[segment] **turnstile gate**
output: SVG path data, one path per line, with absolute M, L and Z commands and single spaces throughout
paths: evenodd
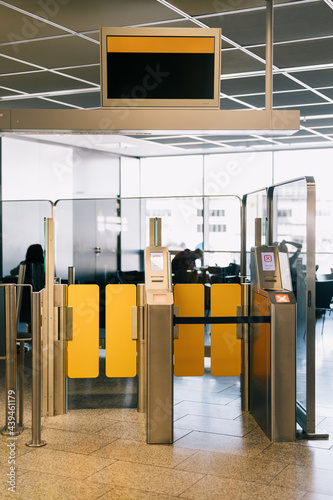
M 294 441 L 296 437 L 296 300 L 292 291 L 283 288 L 282 277 L 289 273 L 289 262 L 279 260 L 278 247 L 259 246 L 252 249 L 251 257 L 251 314 L 261 316 L 271 316 L 270 323 L 252 324 L 250 330 L 250 408 L 253 416 L 271 441 Z

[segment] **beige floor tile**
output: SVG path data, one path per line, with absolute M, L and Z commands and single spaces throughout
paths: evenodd
M 182 448 L 178 448 L 171 445 L 150 445 L 138 441 L 119 439 L 93 453 L 92 456 L 104 457 L 113 460 L 119 460 L 160 466 L 173 468 L 195 453 L 193 450 Z
M 328 450 L 303 446 L 301 446 L 297 443 L 272 443 L 269 447 L 260 454 L 258 458 L 263 458 L 269 460 L 277 460 L 284 463 L 317 468 L 328 469 L 333 470 L 333 450 Z
M 99 431 L 97 434 L 98 435 L 104 436 L 110 439 L 114 438 L 115 439 L 119 438 L 128 439 L 146 442 L 146 421 L 140 420 L 141 421 L 134 422 L 122 421 L 118 421 L 113 423 Z
M 24 455 L 32 451 L 32 448 L 26 447 L 26 442 L 31 441 L 31 433 L 24 430 L 24 433 L 17 437 L 15 440 L 6 436 L 0 436 L 0 464 L 7 464 L 10 457 L 10 452 L 12 447 L 12 453 L 14 453 L 16 458 L 20 456 Z M 8 444 L 12 444 L 13 442 L 14 446 L 9 447 Z
M 245 457 L 229 454 L 209 452 L 202 452 L 197 452 L 177 466 L 176 469 L 202 473 L 233 479 L 237 479 L 245 481 L 267 484 L 285 468 L 287 465 L 277 461 L 271 461 L 263 458 Z
M 130 485 L 145 485 L 145 490 L 154 493 L 160 493 L 168 495 L 178 495 L 184 491 L 204 476 L 202 474 L 180 471 L 163 467 L 159 467 L 148 465 L 137 464 L 119 461 L 104 469 L 102 474 L 98 473 L 91 476 L 90 479 L 95 481 L 100 480 L 114 486 L 128 487 Z
M 30 453 L 21 457 L 16 460 L 17 468 L 21 468 L 31 471 L 46 473 L 54 473 L 55 471 L 60 475 L 84 479 L 94 473 L 99 471 L 105 467 L 109 466 L 112 462 L 111 460 L 103 458 L 89 456 L 81 454 L 65 452 L 51 449 L 46 447 L 35 449 Z
M 305 492 L 279 487 L 273 487 L 265 485 L 211 476 L 206 476 L 180 495 L 180 498 L 196 500 L 208 499 L 212 500 L 297 500 L 301 499 Z
M 307 492 L 302 499 L 303 500 L 331 500 L 333 499 L 333 495 L 325 495 L 317 493 Z
M 105 483 L 91 482 L 88 483 L 78 479 L 73 475 L 71 478 L 58 475 L 56 472 L 52 474 L 46 474 L 38 472 L 29 472 L 17 481 L 16 489 L 14 497 L 12 492 L 7 491 L 3 491 L 1 498 L 9 499 L 13 500 L 13 498 L 20 500 L 94 500 L 99 498 L 109 490 L 109 486 Z
M 333 432 L 329 432 L 323 424 L 318 424 L 315 429 L 315 434 L 318 436 L 322 435 L 326 436 L 322 438 L 317 437 L 316 439 L 307 439 L 302 437 L 302 435 L 298 438 L 297 442 L 299 445 L 311 448 L 316 448 L 327 449 L 333 448 Z
M 254 428 L 256 424 L 251 421 L 244 422 L 240 419 L 236 420 L 229 420 L 220 418 L 216 418 L 204 416 L 188 415 L 174 422 L 174 427 L 177 428 L 207 432 L 242 437 Z
M 311 492 L 331 495 L 333 491 L 333 475 L 331 470 L 321 469 L 316 469 L 309 467 L 304 467 L 293 465 L 289 465 L 272 481 L 271 486 L 282 486 L 293 489 L 302 489 Z
M 42 420 L 42 430 L 48 428 L 53 428 L 71 431 L 78 431 L 88 433 L 95 433 L 106 427 L 112 423 L 118 421 L 119 417 L 108 413 L 104 408 L 100 410 L 71 410 L 67 413 L 68 414 L 44 417 Z
M 189 414 L 194 415 L 204 416 L 211 417 L 233 420 L 242 415 L 241 409 L 233 407 L 223 405 L 211 404 L 207 403 L 191 402 L 184 401 L 174 406 L 174 416 L 175 420 Z
M 60 430 L 58 429 L 49 428 L 43 430 L 43 440 L 46 440 L 48 449 L 60 450 L 60 451 L 86 454 L 90 454 L 116 439 L 109 436 L 96 433 L 91 434 L 78 432 Z
M 180 429 L 174 428 L 174 443 L 178 440 L 187 435 L 191 432 L 191 431 L 184 429 Z
M 15 487 L 23 483 L 23 479 L 21 478 L 29 472 L 23 469 L 17 469 L 15 466 L 15 474 L 16 475 L 11 478 L 6 474 L 10 474 L 10 470 L 8 466 L 2 466 L 1 464 L 0 470 L 0 497 L 2 500 L 2 496 L 1 493 L 7 492 L 8 491 L 8 487 L 11 487 L 11 484 L 7 482 L 14 478 L 15 486 Z
M 198 393 L 219 393 L 222 391 L 229 389 L 234 388 L 236 381 L 240 382 L 238 381 L 236 376 L 234 381 L 227 380 L 223 377 L 217 377 L 215 378 L 206 376 L 205 379 L 202 377 L 178 377 L 174 376 L 174 387 L 176 392 L 179 388 L 186 391 L 194 391 Z M 239 393 L 239 387 L 238 390 Z
M 105 494 L 106 495 L 101 496 L 99 500 L 173 500 L 178 497 L 166 495 L 161 494 L 157 494 L 145 491 L 139 489 L 125 488 L 118 487 L 111 490 Z
M 232 395 L 224 395 L 223 393 L 203 392 L 191 390 L 190 392 L 185 390 L 181 388 L 175 388 L 174 394 L 174 398 L 178 401 L 184 401 L 197 402 L 210 403 L 215 404 L 228 405 L 240 398 L 238 394 L 238 396 Z
M 244 440 L 249 443 L 253 443 L 252 444 L 256 443 L 264 445 L 267 447 L 271 444 L 271 442 L 266 435 L 258 425 L 256 425 L 251 431 L 244 436 Z M 250 417 L 253 422 L 253 418 L 250 414 L 248 418 Z
M 193 431 L 174 443 L 174 446 L 177 446 L 199 450 L 208 451 L 214 451 L 254 457 L 266 448 L 270 444 L 265 441 L 252 441 L 239 437 L 216 434 L 205 432 L 201 432 Z

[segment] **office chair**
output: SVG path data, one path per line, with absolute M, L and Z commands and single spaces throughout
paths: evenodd
M 332 310 L 330 306 L 332 300 L 333 294 L 333 280 L 326 280 L 324 281 L 316 281 L 316 318 L 322 316 L 323 320 L 321 334 L 323 334 L 325 321 L 326 311 L 331 311 Z

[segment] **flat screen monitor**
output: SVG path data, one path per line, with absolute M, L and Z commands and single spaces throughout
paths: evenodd
M 221 29 L 211 28 L 101 28 L 100 32 L 101 52 L 101 108 L 108 108 L 192 108 L 219 108 L 220 94 Z

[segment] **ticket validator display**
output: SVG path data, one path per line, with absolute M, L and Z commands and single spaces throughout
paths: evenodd
M 169 444 L 173 443 L 173 296 L 171 283 L 170 256 L 167 248 L 154 244 L 145 248 L 145 280 L 146 302 L 147 342 L 147 443 Z M 151 234 L 157 228 L 154 226 L 159 219 L 151 219 Z M 160 239 L 152 236 L 149 243 L 160 243 Z
M 251 315 L 256 316 L 270 316 L 270 323 L 260 323 L 251 325 L 250 363 L 250 405 L 253 416 L 271 441 L 294 441 L 296 437 L 296 300 L 291 288 L 289 260 L 285 258 L 279 258 L 279 251 L 277 247 L 269 246 L 257 246 L 252 249 L 251 256 Z

